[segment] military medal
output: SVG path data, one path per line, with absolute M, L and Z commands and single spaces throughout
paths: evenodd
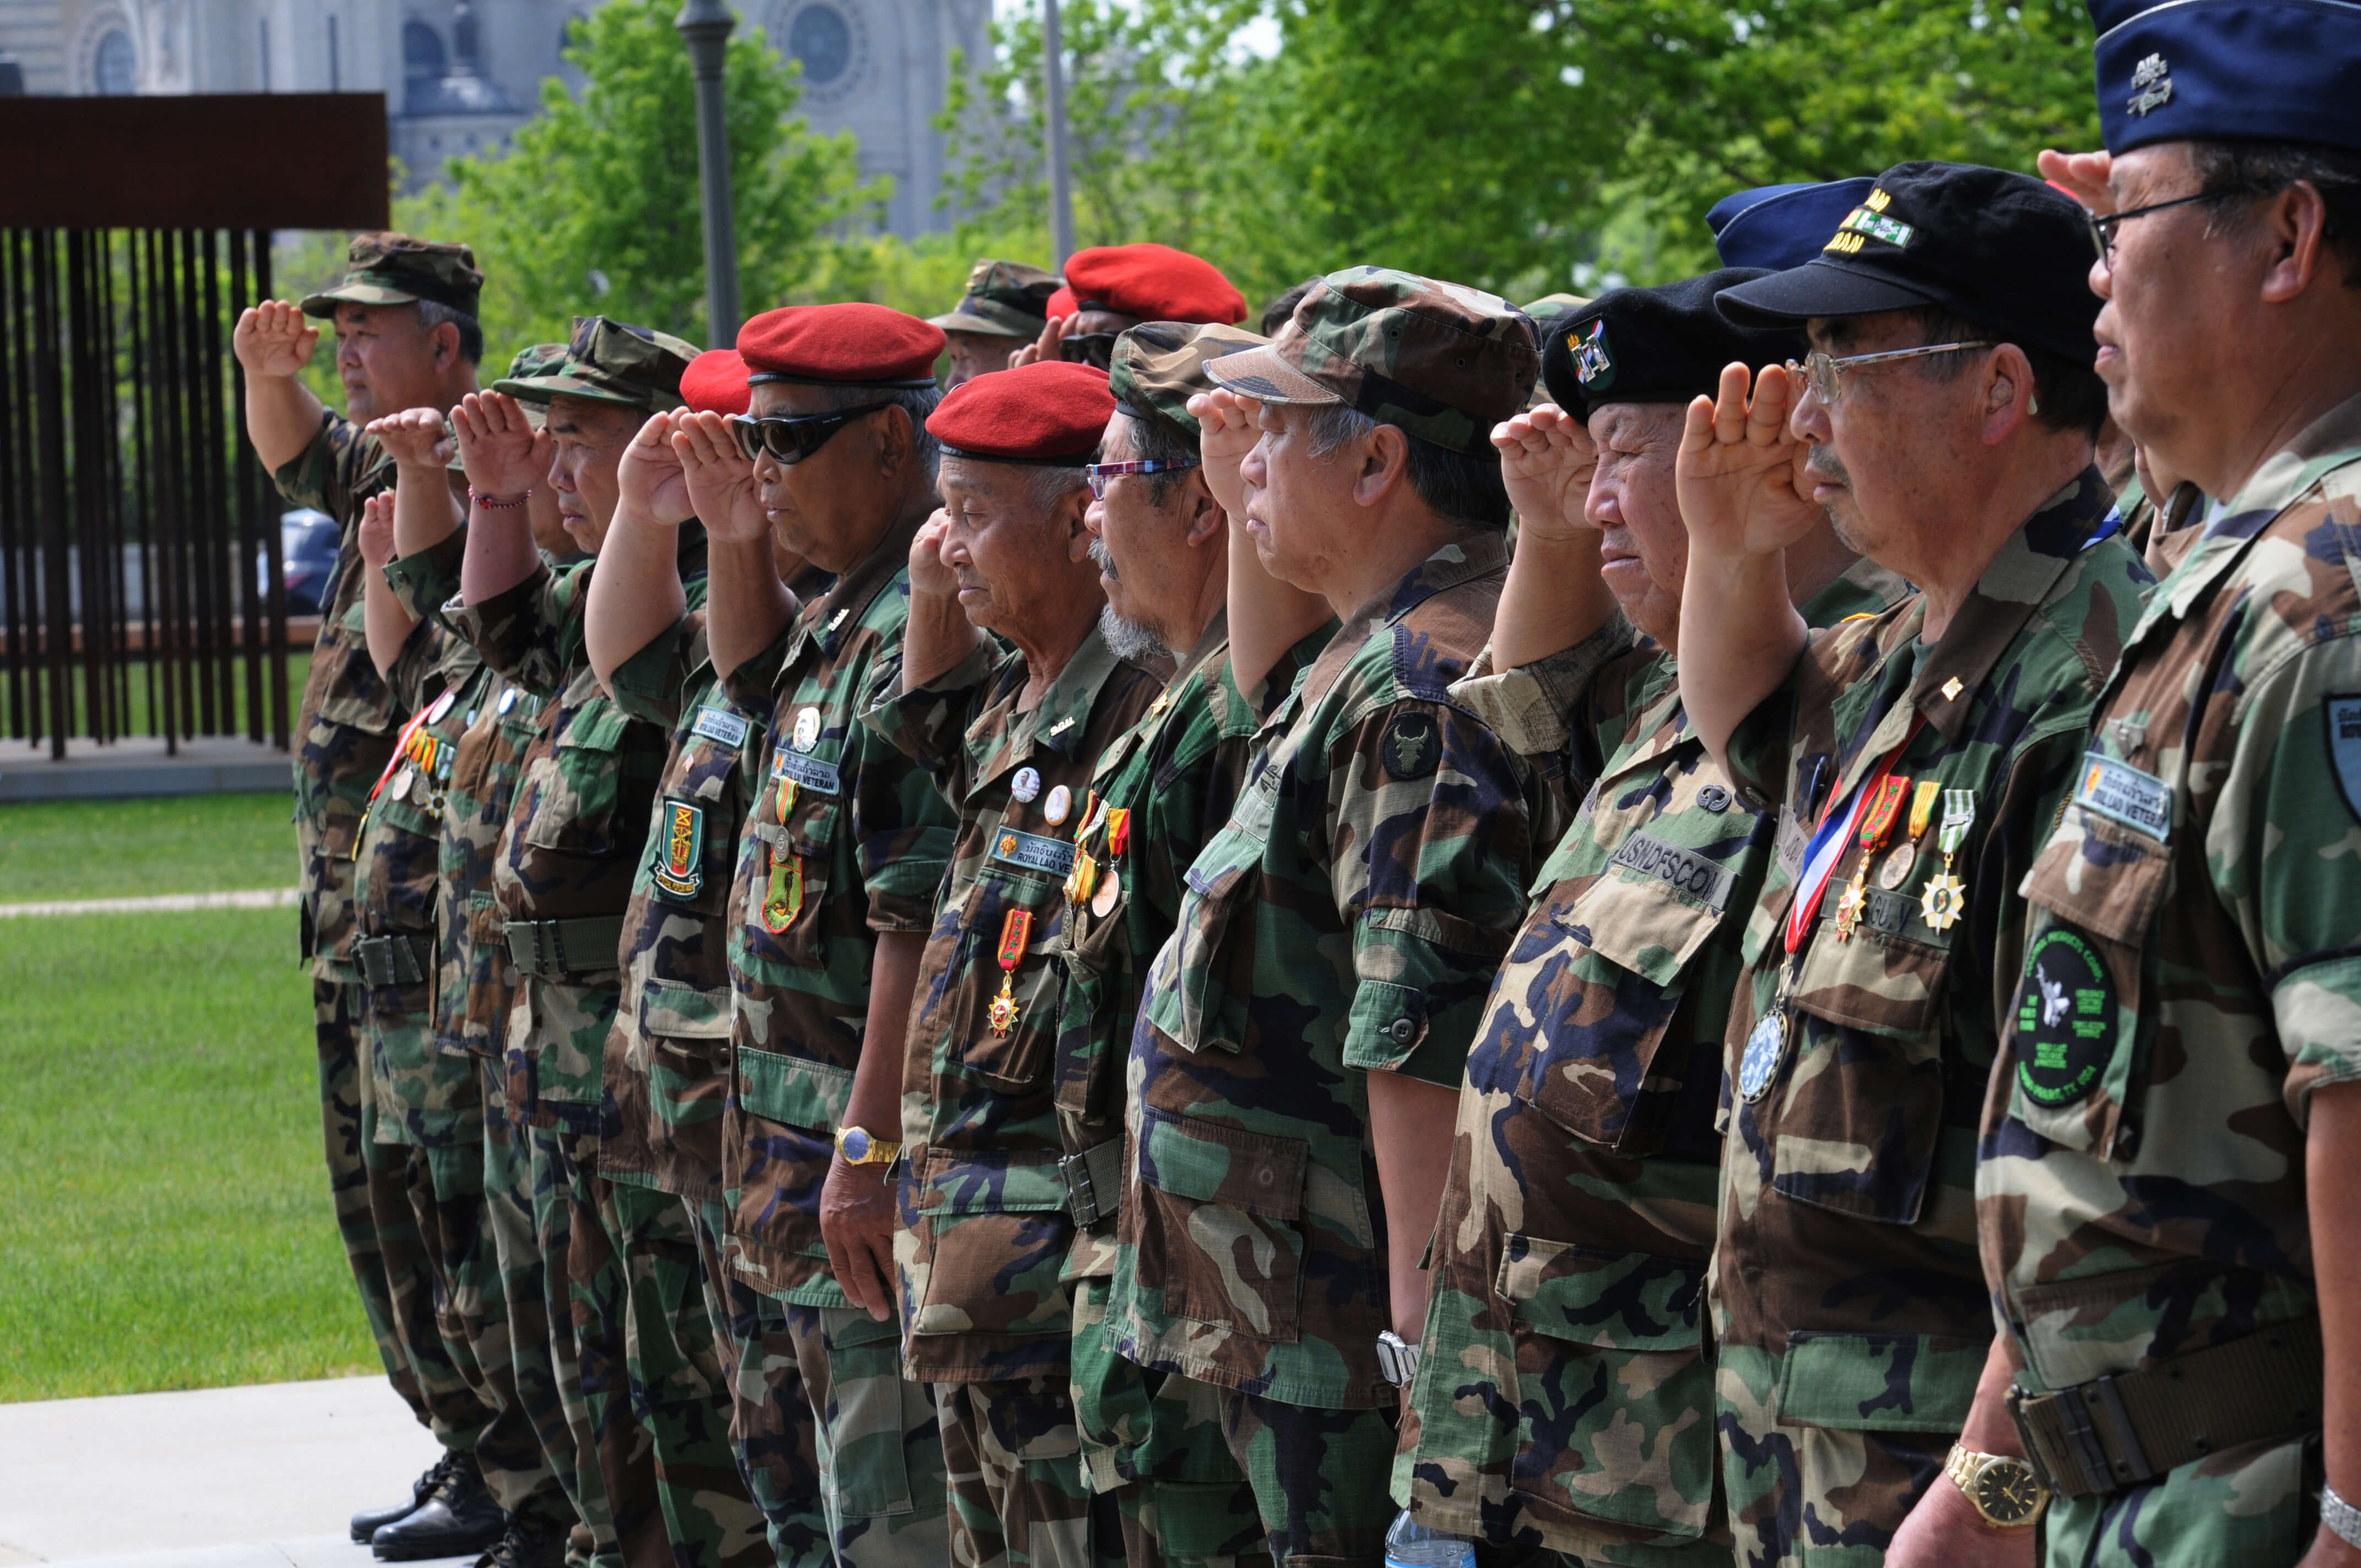
M 521 693 L 520 688 L 511 685 L 503 691 L 496 706 L 497 714 L 504 717 L 513 708 L 519 699 Z
M 1896 846 L 1879 869 L 1879 885 L 1888 891 L 1897 891 L 1907 880 L 1917 857 L 1916 844 L 1927 831 L 1941 788 L 1938 779 L 1919 780 L 1913 791 L 1904 840 Z
M 807 707 L 798 712 L 794 724 L 791 740 L 795 751 L 807 752 L 813 749 L 819 736 L 821 720 L 818 707 Z
M 1010 789 L 1012 798 L 1020 803 L 1030 803 L 1039 795 L 1042 778 L 1037 769 L 1027 766 L 1019 769 L 1012 779 Z
M 1751 1103 L 1759 1101 L 1769 1091 L 1784 1058 L 1787 1033 L 1784 986 L 1771 1010 L 1748 1036 L 1741 1061 L 1737 1084 L 1742 1099 Z
M 406 800 L 415 776 L 413 768 L 405 761 L 394 776 L 389 792 L 391 798 L 397 802 Z
M 1006 913 L 996 958 L 1005 973 L 1000 991 L 990 1005 L 987 1020 L 995 1037 L 1006 1037 L 1016 1017 L 1019 1006 L 1013 993 L 1013 975 L 1023 957 L 1029 936 L 1031 911 L 1013 908 Z
M 804 878 L 800 857 L 785 853 L 774 846 L 762 915 L 764 928 L 774 934 L 785 932 L 793 925 L 804 903 Z
M 1943 792 L 1943 812 L 1938 847 L 1944 858 L 1942 872 L 1929 881 L 1920 895 L 1921 918 L 1929 928 L 1943 933 L 1958 922 L 1964 911 L 1964 883 L 1952 873 L 1956 856 L 1972 825 L 1975 813 L 1975 792 L 1969 790 L 1947 790 Z
M 1069 904 L 1078 907 L 1088 903 L 1098 885 L 1100 873 L 1098 862 L 1086 850 L 1077 853 L 1074 864 L 1063 886 Z
M 1127 849 L 1131 813 L 1128 808 L 1111 808 L 1107 814 L 1107 850 L 1111 860 L 1119 860 Z
M 1068 786 L 1060 784 L 1050 790 L 1043 804 L 1043 817 L 1051 827 L 1060 826 L 1065 821 L 1071 808 L 1071 793 Z
M 1875 782 L 1863 812 L 1858 836 L 1861 856 L 1852 880 L 1840 899 L 1834 921 L 1839 941 L 1850 941 L 1859 925 L 1866 902 L 1866 884 L 1872 858 L 1881 850 L 1891 834 L 1909 789 L 1909 780 L 1883 773 Z

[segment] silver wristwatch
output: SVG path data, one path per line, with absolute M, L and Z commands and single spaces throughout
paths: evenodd
M 1395 1387 L 1407 1388 L 1414 1379 L 1419 1366 L 1421 1354 L 1419 1346 L 1404 1340 L 1389 1329 L 1381 1332 L 1377 1340 L 1376 1352 L 1381 1376 Z
M 2361 1510 L 2337 1494 L 2332 1487 L 2323 1485 L 2321 1495 L 2321 1521 L 2334 1534 L 2347 1544 L 2361 1550 Z

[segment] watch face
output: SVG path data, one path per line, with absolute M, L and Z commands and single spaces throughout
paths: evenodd
M 2032 1519 L 2043 1501 L 2042 1489 L 2028 1466 L 2014 1463 L 1988 1464 L 1974 1482 L 1973 1497 L 1986 1516 L 1996 1523 L 2009 1525 L 2023 1523 Z
M 842 1151 L 849 1161 L 858 1163 L 866 1158 L 872 1148 L 872 1139 L 865 1130 L 857 1127 L 845 1129 L 841 1141 Z

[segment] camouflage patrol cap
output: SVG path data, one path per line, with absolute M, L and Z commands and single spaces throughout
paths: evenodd
M 1330 274 L 1310 291 L 1271 345 L 1208 363 L 1207 374 L 1220 385 L 1264 402 L 1312 405 L 1342 404 L 1435 446 L 1471 455 L 1491 456 L 1490 431 L 1524 406 L 1540 375 L 1535 324 L 1515 305 L 1481 291 L 1387 269 L 1360 267 Z
M 564 363 L 569 347 L 566 343 L 546 343 L 529 346 L 514 355 L 505 379 L 517 380 L 555 374 Z M 546 422 L 546 408 L 542 404 L 527 402 L 521 405 L 529 424 L 537 429 Z
M 376 232 L 354 236 L 348 246 L 348 273 L 338 287 L 306 297 L 300 305 L 306 316 L 331 317 L 339 302 L 365 305 L 398 305 L 427 300 L 471 316 L 478 314 L 482 277 L 469 246 L 426 241 L 396 232 Z
M 1110 373 L 1111 389 L 1123 411 L 1141 420 L 1160 424 L 1192 445 L 1201 434 L 1199 421 L 1186 410 L 1189 398 L 1213 389 L 1205 368 L 1210 361 L 1266 345 L 1271 340 L 1243 327 L 1214 323 L 1158 322 L 1142 323 L 1121 333 L 1115 345 Z
M 528 376 L 511 376 L 496 382 L 492 389 L 528 402 L 545 403 L 560 394 L 634 408 L 653 413 L 682 407 L 681 380 L 699 350 L 680 339 L 645 327 L 615 322 L 603 316 L 577 317 L 564 359 L 556 367 Z
M 930 319 L 932 324 L 947 332 L 966 332 L 1029 339 L 1037 337 L 1047 324 L 1049 302 L 1062 281 L 1055 273 L 1017 262 L 988 258 L 977 261 L 967 281 L 963 298 L 952 311 Z

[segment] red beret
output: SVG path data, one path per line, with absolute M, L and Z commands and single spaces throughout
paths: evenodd
M 1142 318 L 1186 323 L 1232 324 L 1244 320 L 1247 308 L 1244 297 L 1214 266 L 1200 258 L 1159 244 L 1142 243 L 1125 246 L 1094 247 L 1075 252 L 1064 269 L 1069 287 L 1084 308 L 1094 306 Z
M 750 407 L 749 372 L 742 357 L 732 349 L 713 349 L 701 354 L 692 361 L 682 376 L 681 395 L 686 406 L 692 411 L 738 415 L 745 414 Z
M 1042 466 L 1071 466 L 1090 462 L 1116 408 L 1106 371 L 1077 363 L 1044 359 L 1010 371 L 974 378 L 948 394 L 926 424 L 950 455 Z
M 942 330 L 923 320 L 881 305 L 858 302 L 775 309 L 752 318 L 740 330 L 736 345 L 756 384 L 774 380 L 916 388 L 934 385 L 933 365 L 947 343 Z
M 1080 304 L 1071 286 L 1061 285 L 1050 295 L 1046 307 L 1046 315 L 1052 318 L 1070 316 L 1078 313 Z

